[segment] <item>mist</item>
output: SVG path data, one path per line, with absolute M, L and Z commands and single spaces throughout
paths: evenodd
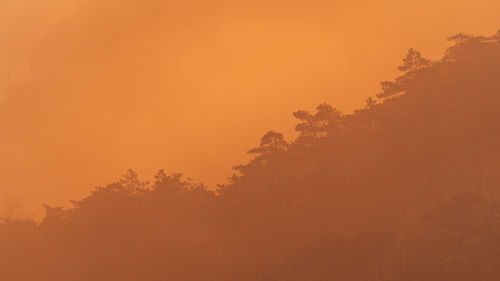
M 327 102 L 347 113 L 364 104 L 365 97 L 380 92 L 379 82 L 397 74 L 396 66 L 409 47 L 416 48 L 432 59 L 440 58 L 447 45 L 446 37 L 458 32 L 490 35 L 498 28 L 499 4 L 495 1 L 425 1 L 415 2 L 385 1 L 374 3 L 363 1 L 272 1 L 123 1 L 2 1 L 1 57 L 3 62 L 0 71 L 0 127 L 2 131 L 0 142 L 0 214 L 27 218 L 43 216 L 42 203 L 67 206 L 70 199 L 87 196 L 93 188 L 111 181 L 130 167 L 142 174 L 152 174 L 160 168 L 184 173 L 214 189 L 233 175 L 232 167 L 249 159 L 245 152 L 269 129 L 281 130 L 289 141 L 297 137 L 291 112 L 301 108 L 313 109 L 318 103 Z

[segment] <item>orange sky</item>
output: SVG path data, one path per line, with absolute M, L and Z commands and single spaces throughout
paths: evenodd
M 182 172 L 213 187 L 232 174 L 231 167 L 247 160 L 245 151 L 258 143 L 261 136 L 270 129 L 281 131 L 290 139 L 294 138 L 292 112 L 300 108 L 312 109 L 319 103 L 328 102 L 345 112 L 362 105 L 366 97 L 377 93 L 379 82 L 394 77 L 396 68 L 408 49 L 414 47 L 430 58 L 440 58 L 447 44 L 446 37 L 461 32 L 490 35 L 500 28 L 500 2 L 492 0 L 462 1 L 335 1 L 249 1 L 217 0 L 213 1 L 105 0 L 74 1 L 60 0 L 2 0 L 0 4 L 0 147 L 0 215 L 39 216 L 42 202 L 58 205 L 86 195 L 94 186 L 106 184 L 116 179 L 128 168 L 136 169 L 143 176 L 150 177 L 160 168 Z

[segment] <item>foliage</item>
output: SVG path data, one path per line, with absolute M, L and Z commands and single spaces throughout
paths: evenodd
M 450 38 L 453 43 L 441 60 L 431 62 L 412 49 L 403 60 L 402 75 L 391 82 L 383 82 L 378 99 L 369 98 L 365 107 L 345 115 L 328 104 L 320 104 L 314 113 L 303 110 L 295 112 L 299 137 L 289 144 L 281 133 L 269 131 L 262 138 L 259 146 L 248 151 L 253 157 L 248 163 L 235 167 L 238 173 L 215 192 L 176 173 L 157 172 L 152 183 L 141 180 L 131 169 L 118 181 L 97 189 L 89 196 L 74 203 L 70 209 L 46 206 L 46 218 L 40 223 L 5 219 L 0 222 L 0 280 L 121 280 L 316 280 L 495 281 L 500 279 L 500 199 L 498 166 L 500 137 L 500 79 L 500 36 L 485 37 L 460 34 Z

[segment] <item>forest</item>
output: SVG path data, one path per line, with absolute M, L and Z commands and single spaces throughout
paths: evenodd
M 500 81 L 500 31 L 492 36 L 475 36 L 461 33 L 449 38 L 451 43 L 441 60 L 427 60 L 418 50 L 410 49 L 398 68 L 401 76 L 381 83 L 381 93 L 366 99 L 366 106 L 346 115 L 330 104 L 320 104 L 314 112 L 299 110 L 292 114 L 297 120 L 298 137 L 289 143 L 279 131 L 267 131 L 256 146 L 248 151 L 253 160 L 235 167 L 229 182 L 213 189 L 180 174 L 160 170 L 149 183 L 131 169 L 115 182 L 97 188 L 87 198 L 71 201 L 72 208 L 45 206 L 46 214 L 42 222 L 4 218 L 0 220 L 0 281 L 32 280 L 51 281 L 159 280 L 318 281 L 496 281 L 500 280 Z

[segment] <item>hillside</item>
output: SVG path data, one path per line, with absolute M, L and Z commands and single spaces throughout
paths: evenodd
M 374 98 L 368 98 L 366 106 L 350 114 L 343 114 L 328 104 L 320 104 L 315 112 L 300 110 L 293 114 L 298 120 L 297 130 L 301 135 L 291 143 L 286 142 L 282 134 L 272 131 L 265 134 L 257 147 L 249 150 L 254 160 L 237 167 L 229 184 L 223 185 L 215 192 L 178 174 L 157 173 L 153 182 L 144 182 L 131 169 L 119 181 L 96 189 L 89 197 L 73 202 L 73 208 L 68 209 L 46 206 L 46 218 L 40 223 L 5 219 L 0 226 L 0 280 L 91 280 L 95 281 L 108 280 L 320 280 L 471 281 L 495 281 L 500 279 L 500 149 L 500 78 L 500 32 L 490 37 L 459 34 L 450 38 L 452 45 L 439 61 L 426 60 L 418 51 L 411 49 L 399 69 L 402 75 L 391 81 L 382 82 L 382 91 Z

